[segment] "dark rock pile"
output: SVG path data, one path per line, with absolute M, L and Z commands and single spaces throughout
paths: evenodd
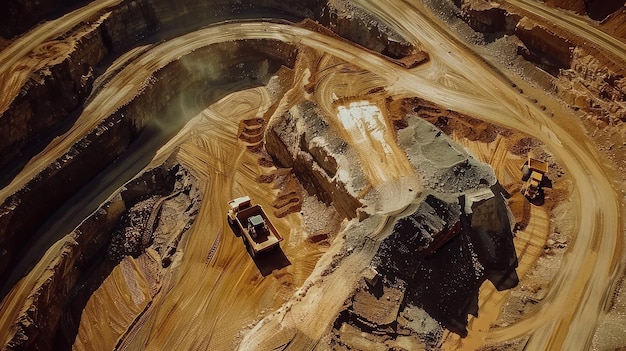
M 153 211 L 159 211 L 154 208 L 158 201 L 158 197 L 150 197 L 131 207 L 129 211 L 124 215 L 114 230 L 112 236 L 111 243 L 107 251 L 107 256 L 110 260 L 117 261 L 121 260 L 125 256 L 136 256 L 142 252 L 147 246 L 148 242 L 145 237 L 150 238 L 153 228 L 148 227 L 149 220 Z
M 478 290 L 487 278 L 499 290 L 513 288 L 519 280 L 516 274 L 517 258 L 513 243 L 512 224 L 504 192 L 497 182 L 493 170 L 487 165 L 475 159 L 462 147 L 433 125 L 411 114 L 406 116 L 407 123 L 398 132 L 398 145 L 405 150 L 408 160 L 415 168 L 423 189 L 406 189 L 415 194 L 415 200 L 400 214 L 387 214 L 394 221 L 393 228 L 387 236 L 380 239 L 380 245 L 360 285 L 346 304 L 345 310 L 337 317 L 334 328 L 338 345 L 349 344 L 355 330 L 374 335 L 390 337 L 401 332 L 400 320 L 416 308 L 423 309 L 429 316 L 448 329 L 463 336 L 467 334 L 468 314 L 478 315 Z M 310 193 L 332 205 L 345 217 L 354 218 L 354 214 L 362 213 L 360 206 L 366 203 L 376 207 L 371 201 L 383 201 L 381 197 L 358 198 L 369 189 L 356 154 L 337 132 L 331 129 L 323 113 L 315 103 L 308 101 L 291 108 L 288 113 L 271 122 L 266 137 L 266 148 L 279 165 L 292 168 Z M 346 233 L 346 247 L 356 248 L 367 244 L 369 230 L 363 229 Z M 419 330 L 403 330 L 415 335 L 423 332 Z M 386 305 L 384 314 L 374 306 Z

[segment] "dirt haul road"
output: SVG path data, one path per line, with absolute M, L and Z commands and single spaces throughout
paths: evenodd
M 597 46 L 601 49 L 619 58 L 623 59 L 626 55 L 626 44 L 602 31 L 586 22 L 564 11 L 560 11 L 556 9 L 548 7 L 538 2 L 523 0 L 505 0 L 509 3 L 533 14 L 544 18 L 548 23 L 552 23 L 559 27 L 563 28 L 572 33 L 586 39 L 586 44 Z
M 589 327 L 602 314 L 618 270 L 622 244 L 622 221 L 619 198 L 612 187 L 597 153 L 589 143 L 581 142 L 581 135 L 572 133 L 558 125 L 536 106 L 518 94 L 500 72 L 496 71 L 457 39 L 419 4 L 400 1 L 386 2 L 383 7 L 376 1 L 357 1 L 362 7 L 378 16 L 430 53 L 432 62 L 415 70 L 408 71 L 357 47 L 319 33 L 284 24 L 263 22 L 227 23 L 200 30 L 156 46 L 132 61 L 103 88 L 99 95 L 91 101 L 73 128 L 55 141 L 42 153 L 30 162 L 13 182 L 0 193 L 0 198 L 4 198 L 33 177 L 44 166 L 61 155 L 82 135 L 93 128 L 103 118 L 133 97 L 154 71 L 184 54 L 211 43 L 243 39 L 275 39 L 311 47 L 353 63 L 386 79 L 392 93 L 400 95 L 417 95 L 446 107 L 486 121 L 522 131 L 543 141 L 575 182 L 574 197 L 578 221 L 576 239 L 538 312 L 492 334 L 491 341 L 501 341 L 531 334 L 529 349 L 572 349 L 590 345 L 593 329 Z M 212 155 L 202 160 L 189 162 L 205 162 L 225 173 L 207 175 L 206 189 L 230 189 L 237 174 L 223 168 L 231 149 L 208 142 L 204 150 Z M 219 294 L 201 298 L 205 304 L 190 306 L 191 301 L 181 292 L 176 292 L 161 303 L 165 311 L 180 311 L 181 315 L 193 315 L 192 321 L 207 312 L 215 312 L 212 302 L 224 296 L 225 285 Z M 217 238 L 225 222 L 221 213 L 205 222 L 208 235 L 195 245 L 204 255 Z M 180 332 L 181 337 L 166 344 L 173 347 L 210 346 L 199 336 L 206 336 L 211 325 L 204 325 L 205 332 L 198 331 L 198 337 L 183 342 L 183 335 L 192 335 L 189 331 Z M 204 203 L 216 201 L 211 206 L 220 206 L 232 193 L 208 192 Z M 214 260 L 220 262 L 234 252 L 230 245 L 220 246 Z M 147 337 L 155 347 L 166 343 L 155 328 Z M 176 322 L 166 312 L 153 316 L 156 325 Z M 210 274 L 212 282 L 219 282 L 225 267 Z M 20 39 L 26 41 L 43 33 L 37 30 Z M 196 272 L 189 268 L 187 276 L 202 276 L 208 271 Z M 218 314 L 223 316 L 228 312 L 226 308 Z M 220 125 L 219 119 L 214 119 L 215 126 Z M 190 254 L 194 261 L 197 254 Z

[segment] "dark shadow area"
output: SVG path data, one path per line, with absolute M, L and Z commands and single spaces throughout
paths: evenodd
M 451 331 L 463 337 L 467 336 L 467 330 L 468 314 L 477 315 L 478 307 L 478 291 L 480 286 L 486 278 L 484 275 L 477 275 L 472 264 L 472 257 L 468 247 L 468 239 L 466 235 L 461 235 L 451 240 L 436 253 L 423 260 L 412 278 L 407 282 L 408 286 L 405 297 L 405 302 L 422 308 L 432 317 Z
M 510 35 L 510 33 L 506 31 L 497 31 L 499 32 L 486 33 L 482 33 L 485 44 L 491 44 L 498 40 L 503 38 L 506 36 Z
M 74 288 L 67 297 L 59 323 L 59 327 L 53 341 L 53 350 L 71 350 L 77 336 L 80 324 L 82 313 L 93 293 L 101 286 L 114 269 L 119 263 L 119 261 L 112 261 L 105 258 L 106 246 L 96 255 L 92 261 L 87 264 L 89 268 L 76 283 Z
M 274 270 L 279 270 L 288 266 L 292 264 L 284 253 L 281 247 L 278 244 L 277 246 L 265 252 L 258 253 L 253 257 L 251 256 L 256 266 L 259 270 L 263 277 L 270 275 Z
M 553 188 L 553 184 L 551 179 L 548 176 L 544 174 L 541 182 L 540 186 L 546 188 Z
M 585 9 L 587 13 L 590 18 L 597 21 L 601 21 L 613 13 L 619 10 L 626 2 L 623 0 L 588 0 L 584 1 Z
M 517 266 L 517 258 L 508 221 L 501 220 L 507 217 L 503 198 L 497 191 L 501 186 L 496 185 L 491 188 L 497 196 L 479 202 L 472 206 L 474 212 L 469 214 L 460 213 L 456 203 L 443 201 L 431 194 L 421 203 L 413 214 L 398 219 L 391 234 L 381 245 L 374 262 L 378 272 L 388 280 L 400 279 L 406 282 L 405 298 L 403 303 L 420 307 L 447 329 L 463 337 L 467 336 L 468 315 L 477 316 L 479 288 L 486 279 L 490 280 L 498 290 L 511 288 L 518 283 L 518 278 L 515 270 Z M 423 247 L 424 239 L 433 236 L 434 240 L 428 245 L 439 245 L 435 248 Z M 495 218 L 495 226 L 483 218 Z M 447 237 L 445 241 L 437 241 L 438 235 Z M 465 204 L 465 199 L 462 195 L 459 199 L 459 204 Z M 442 229 L 439 223 L 445 223 Z
M 499 191 L 505 199 L 510 199 L 512 196 L 513 195 L 499 183 L 499 180 L 496 184 L 496 186 Z
M 367 284 L 367 290 L 374 296 L 379 299 L 384 295 L 384 292 L 383 279 L 376 279 L 375 283 L 373 285 L 371 284 Z
M 537 195 L 533 198 L 532 199 L 527 197 L 526 198 L 530 203 L 536 206 L 543 206 L 545 202 L 545 193 L 543 189 L 541 188 L 540 188 L 537 193 Z
M 58 123 L 46 131 L 46 134 L 35 139 L 28 141 L 26 144 L 18 154 L 4 165 L 0 171 L 0 188 L 3 188 L 10 184 L 13 179 L 17 176 L 31 159 L 42 151 L 57 137 L 65 133 L 71 128 L 82 113 L 85 106 L 81 106 L 66 117 L 61 119 Z
M 4 8 L 0 17 L 0 35 L 7 38 L 11 38 L 22 34 L 41 21 L 49 20 L 60 17 L 64 14 L 87 4 L 94 0 L 57 0 L 38 3 L 36 7 L 31 3 L 27 3 L 23 1 L 9 1 L 4 2 Z M 25 8 L 30 10 L 29 16 L 17 16 L 22 12 L 26 12 Z

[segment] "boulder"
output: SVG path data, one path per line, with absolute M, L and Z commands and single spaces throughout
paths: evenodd
M 525 59 L 534 63 L 545 70 L 556 77 L 561 69 L 567 69 L 571 67 L 572 59 L 572 52 L 575 45 L 566 38 L 559 35 L 526 17 L 524 17 L 519 22 L 515 28 L 515 33 L 522 43 L 519 47 L 518 51 Z

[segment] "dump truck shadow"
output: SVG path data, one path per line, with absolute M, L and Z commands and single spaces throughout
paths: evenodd
M 228 223 L 228 227 L 230 228 L 232 232 L 237 238 L 241 238 L 242 232 L 241 234 L 241 230 L 239 226 L 233 223 Z
M 543 206 L 545 202 L 545 193 L 542 188 L 538 192 L 537 196 L 533 199 L 527 198 L 529 202 L 533 205 L 538 206 Z
M 274 270 L 279 270 L 288 266 L 292 264 L 280 247 L 279 245 L 274 248 L 266 252 L 260 253 L 253 257 L 251 256 L 256 266 L 259 270 L 263 277 L 270 275 Z
M 546 188 L 551 189 L 553 188 L 552 180 L 548 177 L 545 174 L 542 180 L 541 185 L 541 186 L 538 192 L 538 195 L 533 199 L 528 199 L 530 203 L 536 206 L 543 206 L 545 202 L 545 195 L 546 197 L 545 190 Z

